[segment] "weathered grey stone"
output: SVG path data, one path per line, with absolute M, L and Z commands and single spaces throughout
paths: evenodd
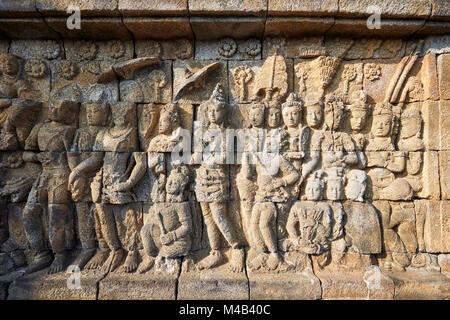
M 123 22 L 128 30 L 132 33 L 135 39 L 171 39 L 184 38 L 193 39 L 193 35 L 189 21 L 189 19 L 184 17 L 157 17 L 153 18 L 141 17 L 124 17 Z
M 58 17 L 46 17 L 45 20 L 46 24 L 64 38 L 69 39 L 82 39 L 86 40 L 88 39 L 107 40 L 114 39 L 131 40 L 132 36 L 123 23 L 122 19 L 118 17 L 112 17 L 108 18 L 102 17 L 86 17 L 81 19 L 80 25 L 80 29 L 67 29 L 67 19 Z
M 410 36 L 420 30 L 424 24 L 426 20 L 419 20 L 381 19 L 380 24 L 380 29 L 375 28 L 371 29 L 367 28 L 367 19 L 341 18 L 336 18 L 335 23 L 327 32 L 327 36 L 342 36 L 351 37 L 358 36 L 363 37 L 386 38 L 398 38 Z
M 207 40 L 218 39 L 224 37 L 230 37 L 238 39 L 255 38 L 261 38 L 263 34 L 265 26 L 264 19 L 255 17 L 223 17 L 219 18 L 207 17 L 191 17 L 189 21 L 193 32 L 196 40 Z
M 446 99 L 450 99 L 450 82 L 449 78 L 450 62 L 450 54 L 448 54 L 438 55 L 437 64 L 439 80 L 439 85 L 440 97 L 442 100 Z
M 347 253 L 341 261 L 334 261 L 332 253 L 331 263 L 325 267 L 321 267 L 318 263 L 318 257 L 313 257 L 314 269 L 315 275 L 320 279 L 322 291 L 322 299 L 329 300 L 364 300 L 368 299 L 375 300 L 391 300 L 394 296 L 394 285 L 391 279 L 384 274 L 377 265 L 372 265 L 370 256 Z
M 234 0 L 225 2 L 218 0 L 209 1 L 199 0 L 189 0 L 189 13 L 194 16 L 199 15 L 216 15 L 221 16 L 225 15 L 232 16 L 238 16 L 242 15 L 249 16 L 264 16 L 266 12 L 267 6 L 267 0 L 250 0 L 238 1 Z
M 339 2 L 339 14 L 347 16 L 360 16 L 367 17 L 374 13 L 373 11 L 369 12 L 369 6 L 377 6 L 381 11 L 381 17 L 394 18 L 428 18 L 431 13 L 431 3 L 427 0 L 410 0 L 402 1 L 402 3 L 388 2 L 380 0 L 372 1 L 368 1 L 364 0 L 356 2 L 352 1 L 344 0 Z
M 431 0 L 432 8 L 432 13 L 430 19 L 433 20 L 439 20 L 448 21 L 450 20 L 448 8 L 448 2 L 447 4 L 445 0 Z
M 84 1 L 76 0 L 75 1 L 69 0 L 40 0 L 36 2 L 36 7 L 39 12 L 46 16 L 69 16 L 69 14 L 65 11 L 72 6 L 79 8 L 82 16 L 117 16 L 120 14 L 117 10 L 118 0 L 82 0 Z
M 440 273 L 436 272 L 433 273 L 424 271 L 408 271 L 401 273 L 388 273 L 389 278 L 393 280 L 395 287 L 395 293 L 394 300 L 430 300 L 447 299 L 450 293 L 450 279 Z
M 448 170 L 450 162 L 450 151 L 440 151 L 439 154 L 440 177 L 440 185 L 442 197 L 442 199 L 450 200 L 450 176 L 448 172 Z
M 266 23 L 266 27 L 264 31 L 265 36 L 301 37 L 308 36 L 319 36 L 323 35 L 333 26 L 334 22 L 334 18 L 315 18 L 293 17 L 268 17 Z
M 0 5 L 0 17 L 8 17 L 8 16 L 12 17 L 25 16 L 23 17 L 40 16 L 36 9 L 36 0 L 4 0 Z
M 294 300 L 315 300 L 321 298 L 321 289 L 319 280 L 313 273 L 311 262 L 308 256 L 304 254 L 296 252 L 284 253 L 284 260 L 290 265 L 295 265 L 295 272 L 289 272 L 275 271 L 271 272 L 246 270 L 249 278 L 250 300 L 267 300 L 271 299 Z M 247 256 L 247 260 L 254 258 L 255 253 L 251 248 Z
M 290 1 L 272 0 L 268 0 L 268 14 L 271 15 L 311 15 L 324 16 L 333 15 L 337 14 L 338 10 L 338 1 L 334 0 L 307 1 Z
M 16 279 L 10 284 L 8 292 L 8 300 L 96 300 L 98 282 L 105 276 L 101 271 L 83 271 L 79 274 L 80 286 L 77 283 L 77 274 L 73 272 L 63 272 L 52 275 L 47 275 L 47 268 L 41 271 L 27 276 L 20 277 Z
M 125 16 L 184 16 L 188 15 L 187 4 L 189 0 L 170 0 L 166 1 L 150 0 L 140 0 L 136 1 L 126 0 L 118 0 L 118 8 L 121 13 Z
M 180 260 L 178 263 L 170 267 L 161 266 L 161 269 L 153 269 L 143 274 L 135 273 L 115 272 L 111 273 L 99 282 L 98 300 L 175 300 L 177 293 L 177 281 L 181 265 Z
M 228 265 L 227 263 L 212 269 L 198 271 L 193 263 L 196 263 L 207 255 L 208 250 L 202 250 L 193 253 L 193 258 L 183 260 L 181 275 L 178 280 L 178 292 L 177 299 L 182 300 L 188 300 L 192 299 L 197 300 L 219 299 L 236 300 L 249 299 L 249 290 L 247 277 L 244 272 L 234 272 L 228 271 Z M 230 258 L 229 249 L 225 254 L 228 259 Z
M 0 33 L 2 33 L 7 37 L 11 39 L 58 39 L 59 37 L 58 33 L 54 31 L 55 30 L 45 23 L 44 19 L 36 17 L 34 18 L 0 18 Z M 64 25 L 66 21 L 64 18 Z

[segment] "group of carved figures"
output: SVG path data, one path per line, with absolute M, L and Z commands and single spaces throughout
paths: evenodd
M 244 234 L 248 245 L 257 253 L 246 263 L 251 270 L 286 271 L 293 267 L 284 261 L 282 252 L 297 251 L 311 255 L 324 255 L 324 265 L 330 252 L 343 256 L 347 251 L 362 254 L 380 254 L 383 250 L 398 253 L 387 263 L 402 269 L 410 263 L 411 256 L 406 253 L 417 251 L 414 208 L 408 201 L 394 208 L 384 208 L 380 215 L 370 200 L 411 200 L 421 189 L 421 170 L 423 153 L 421 112 L 414 108 L 403 109 L 387 102 L 370 105 L 364 90 L 354 91 L 350 97 L 332 93 L 302 102 L 293 92 L 285 99 L 270 88 L 244 106 L 247 123 L 258 135 L 246 140 L 239 164 L 232 165 L 224 163 L 225 144 L 207 155 L 195 151 L 188 164 L 172 161 L 172 152 L 179 140 L 174 138 L 182 126 L 177 102 L 166 104 L 160 111 L 157 133 L 150 141 L 144 153 L 140 149 L 135 102 L 84 102 L 86 124 L 78 127 L 79 102 L 52 99 L 48 104 L 46 121 L 35 123 L 43 104 L 18 97 L 27 84 L 16 77 L 18 66 L 13 55 L 3 55 L 0 88 L 1 127 L 2 171 L 18 169 L 26 163 L 39 167 L 36 179 L 25 176 L 2 183 L 1 243 L 8 243 L 6 202 L 26 201 L 22 215 L 23 227 L 33 256 L 25 271 L 31 273 L 49 267 L 49 273 L 61 272 L 70 263 L 86 269 L 102 268 L 110 272 L 122 266 L 125 272 L 146 272 L 154 267 L 191 254 L 194 230 L 203 227 L 193 222 L 192 201 L 199 202 L 209 244 L 209 254 L 197 264 L 198 269 L 214 268 L 228 260 L 222 249 L 223 239 L 231 247 L 230 272 L 243 272 L 245 263 L 245 245 L 238 233 Z M 197 107 L 203 117 L 203 130 L 216 129 L 224 136 L 228 128 L 227 101 L 219 83 L 209 99 Z M 280 151 L 275 153 L 261 151 L 249 152 L 251 145 L 267 145 L 275 135 L 280 137 Z M 235 181 L 238 191 L 240 212 L 231 212 L 231 181 Z M 69 262 L 69 253 L 73 246 L 77 233 L 81 244 L 81 250 L 75 261 Z M 148 212 L 138 209 L 139 197 L 136 190 L 150 196 Z M 18 250 L 13 250 L 16 266 L 26 263 Z M 348 118 L 352 133 L 345 133 L 342 128 Z M 201 141 L 205 149 L 210 142 L 206 134 Z M 241 223 L 235 224 L 230 215 L 239 215 Z M 277 162 L 276 171 L 266 168 Z M 144 177 L 151 183 L 141 184 Z

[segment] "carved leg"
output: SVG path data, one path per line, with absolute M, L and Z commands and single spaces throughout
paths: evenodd
M 241 209 L 242 224 L 248 244 L 251 246 L 250 231 L 250 223 L 252 208 L 252 202 L 246 201 L 241 201 L 240 207 Z
M 78 266 L 81 270 L 96 252 L 95 243 L 95 236 L 94 223 L 92 215 L 92 211 L 88 202 L 80 202 L 75 204 L 77 213 L 78 223 L 78 228 L 79 234 L 82 250 L 80 254 L 72 264 Z
M 264 204 L 260 203 L 256 203 L 253 208 L 250 223 L 250 232 L 251 242 L 257 254 L 257 256 L 251 260 L 248 264 L 250 269 L 255 270 L 262 268 L 266 264 L 267 256 L 265 253 L 267 249 L 261 234 L 259 225 L 262 212 L 264 209 Z
M 71 207 L 67 204 L 48 204 L 49 230 L 49 239 L 52 249 L 55 254 L 55 259 L 52 264 L 50 268 L 48 273 L 51 274 L 63 271 L 65 267 L 67 255 L 66 244 L 66 223 L 67 219 L 66 215 L 70 214 Z
M 110 251 L 101 231 L 101 225 L 97 209 L 97 207 L 93 207 L 93 213 L 95 225 L 95 232 L 97 239 L 99 249 L 95 254 L 93 258 L 85 265 L 85 269 L 96 269 L 102 266 L 108 258 Z
M 143 260 L 139 266 L 138 273 L 144 273 L 150 270 L 154 264 L 154 260 L 156 255 L 157 249 L 152 236 L 151 235 L 151 225 L 147 224 L 142 227 L 140 234 L 143 246 Z
M 219 230 L 214 220 L 211 212 L 210 203 L 200 203 L 205 224 L 211 249 L 210 254 L 199 263 L 198 266 L 199 269 L 209 269 L 221 264 L 224 258 L 222 254 L 219 250 L 220 246 L 220 235 Z
M 7 207 L 5 202 L 1 200 L 0 201 L 0 247 L 8 238 L 7 218 L 8 212 Z
M 41 221 L 41 212 L 42 208 L 41 205 L 34 203 L 27 203 L 24 210 L 23 215 L 23 219 L 24 227 L 27 239 L 34 254 L 33 260 L 30 264 L 25 270 L 25 273 L 28 274 L 41 270 L 49 266 L 53 260 L 53 256 L 50 251 L 46 248 L 44 238 L 44 232 L 43 227 Z
M 125 252 L 122 248 L 119 240 L 115 222 L 114 214 L 112 205 L 106 204 L 96 204 L 96 208 L 98 213 L 101 227 L 101 231 L 108 246 L 111 251 L 109 255 L 102 268 L 104 272 L 110 271 L 114 271 L 121 263 L 125 256 Z
M 278 252 L 277 247 L 276 219 L 277 213 L 274 203 L 265 203 L 264 210 L 261 212 L 259 228 L 260 227 L 261 234 L 268 249 L 270 253 L 269 257 L 267 261 L 267 265 L 270 270 L 275 270 L 281 261 L 281 258 Z

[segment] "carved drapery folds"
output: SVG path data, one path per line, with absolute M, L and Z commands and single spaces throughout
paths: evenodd
M 409 42 L 394 39 L 383 48 L 385 41 L 309 38 L 301 40 L 275 38 L 239 40 L 226 37 L 211 44 L 202 41 L 196 49 L 188 39 L 169 41 L 67 41 L 65 47 L 55 41 L 40 41 L 41 50 L 20 52 L 23 44 L 12 42 L 10 53 L 0 54 L 0 256 L 0 273 L 5 274 L 24 267 L 27 275 L 44 269 L 51 274 L 62 272 L 71 264 L 87 272 L 116 272 L 124 277 L 179 277 L 179 290 L 188 290 L 196 278 L 229 279 L 262 290 L 276 280 L 286 284 L 292 276 L 299 287 L 307 283 L 316 289 L 317 281 L 343 273 L 353 274 L 362 283 L 369 277 L 381 277 L 381 286 L 388 282 L 386 274 L 423 268 L 430 272 L 438 270 L 438 255 L 448 249 L 448 205 L 441 200 L 438 167 L 439 149 L 433 144 L 441 116 L 432 108 L 437 82 L 435 54 L 421 55 L 423 41 Z M 432 240 L 432 232 L 439 229 L 439 241 Z

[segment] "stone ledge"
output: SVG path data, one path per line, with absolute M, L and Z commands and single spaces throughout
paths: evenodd
M 118 4 L 118 0 L 36 0 L 36 8 L 42 15 L 46 17 L 59 16 L 70 16 L 66 11 L 71 6 L 79 8 L 81 17 L 86 16 L 98 16 L 102 17 L 109 16 L 119 16 L 119 12 L 117 9 Z
M 82 15 L 103 17 L 116 16 L 183 16 L 187 17 L 204 16 L 228 17 L 235 16 L 258 17 L 284 17 L 288 16 L 303 17 L 331 17 L 335 18 L 350 17 L 366 18 L 371 15 L 366 9 L 371 5 L 375 5 L 381 8 L 381 17 L 390 19 L 394 18 L 405 19 L 421 19 L 441 21 L 450 21 L 450 13 L 447 0 L 405 0 L 400 2 L 396 1 L 374 0 L 310 0 L 306 1 L 294 0 L 289 1 L 277 0 L 246 0 L 242 1 L 196 0 L 108 0 L 3 0 L 0 4 L 0 17 L 36 17 L 42 15 L 46 17 L 67 15 L 66 10 L 68 6 L 73 5 L 80 7 Z
M 240 1 L 232 0 L 228 1 L 216 0 L 189 0 L 189 16 L 256 16 L 261 17 L 266 15 L 267 7 L 267 0 L 238 0 Z
M 188 16 L 188 9 L 187 4 L 188 0 L 163 0 L 165 1 L 157 0 L 118 0 L 118 9 L 120 13 L 124 16 Z

